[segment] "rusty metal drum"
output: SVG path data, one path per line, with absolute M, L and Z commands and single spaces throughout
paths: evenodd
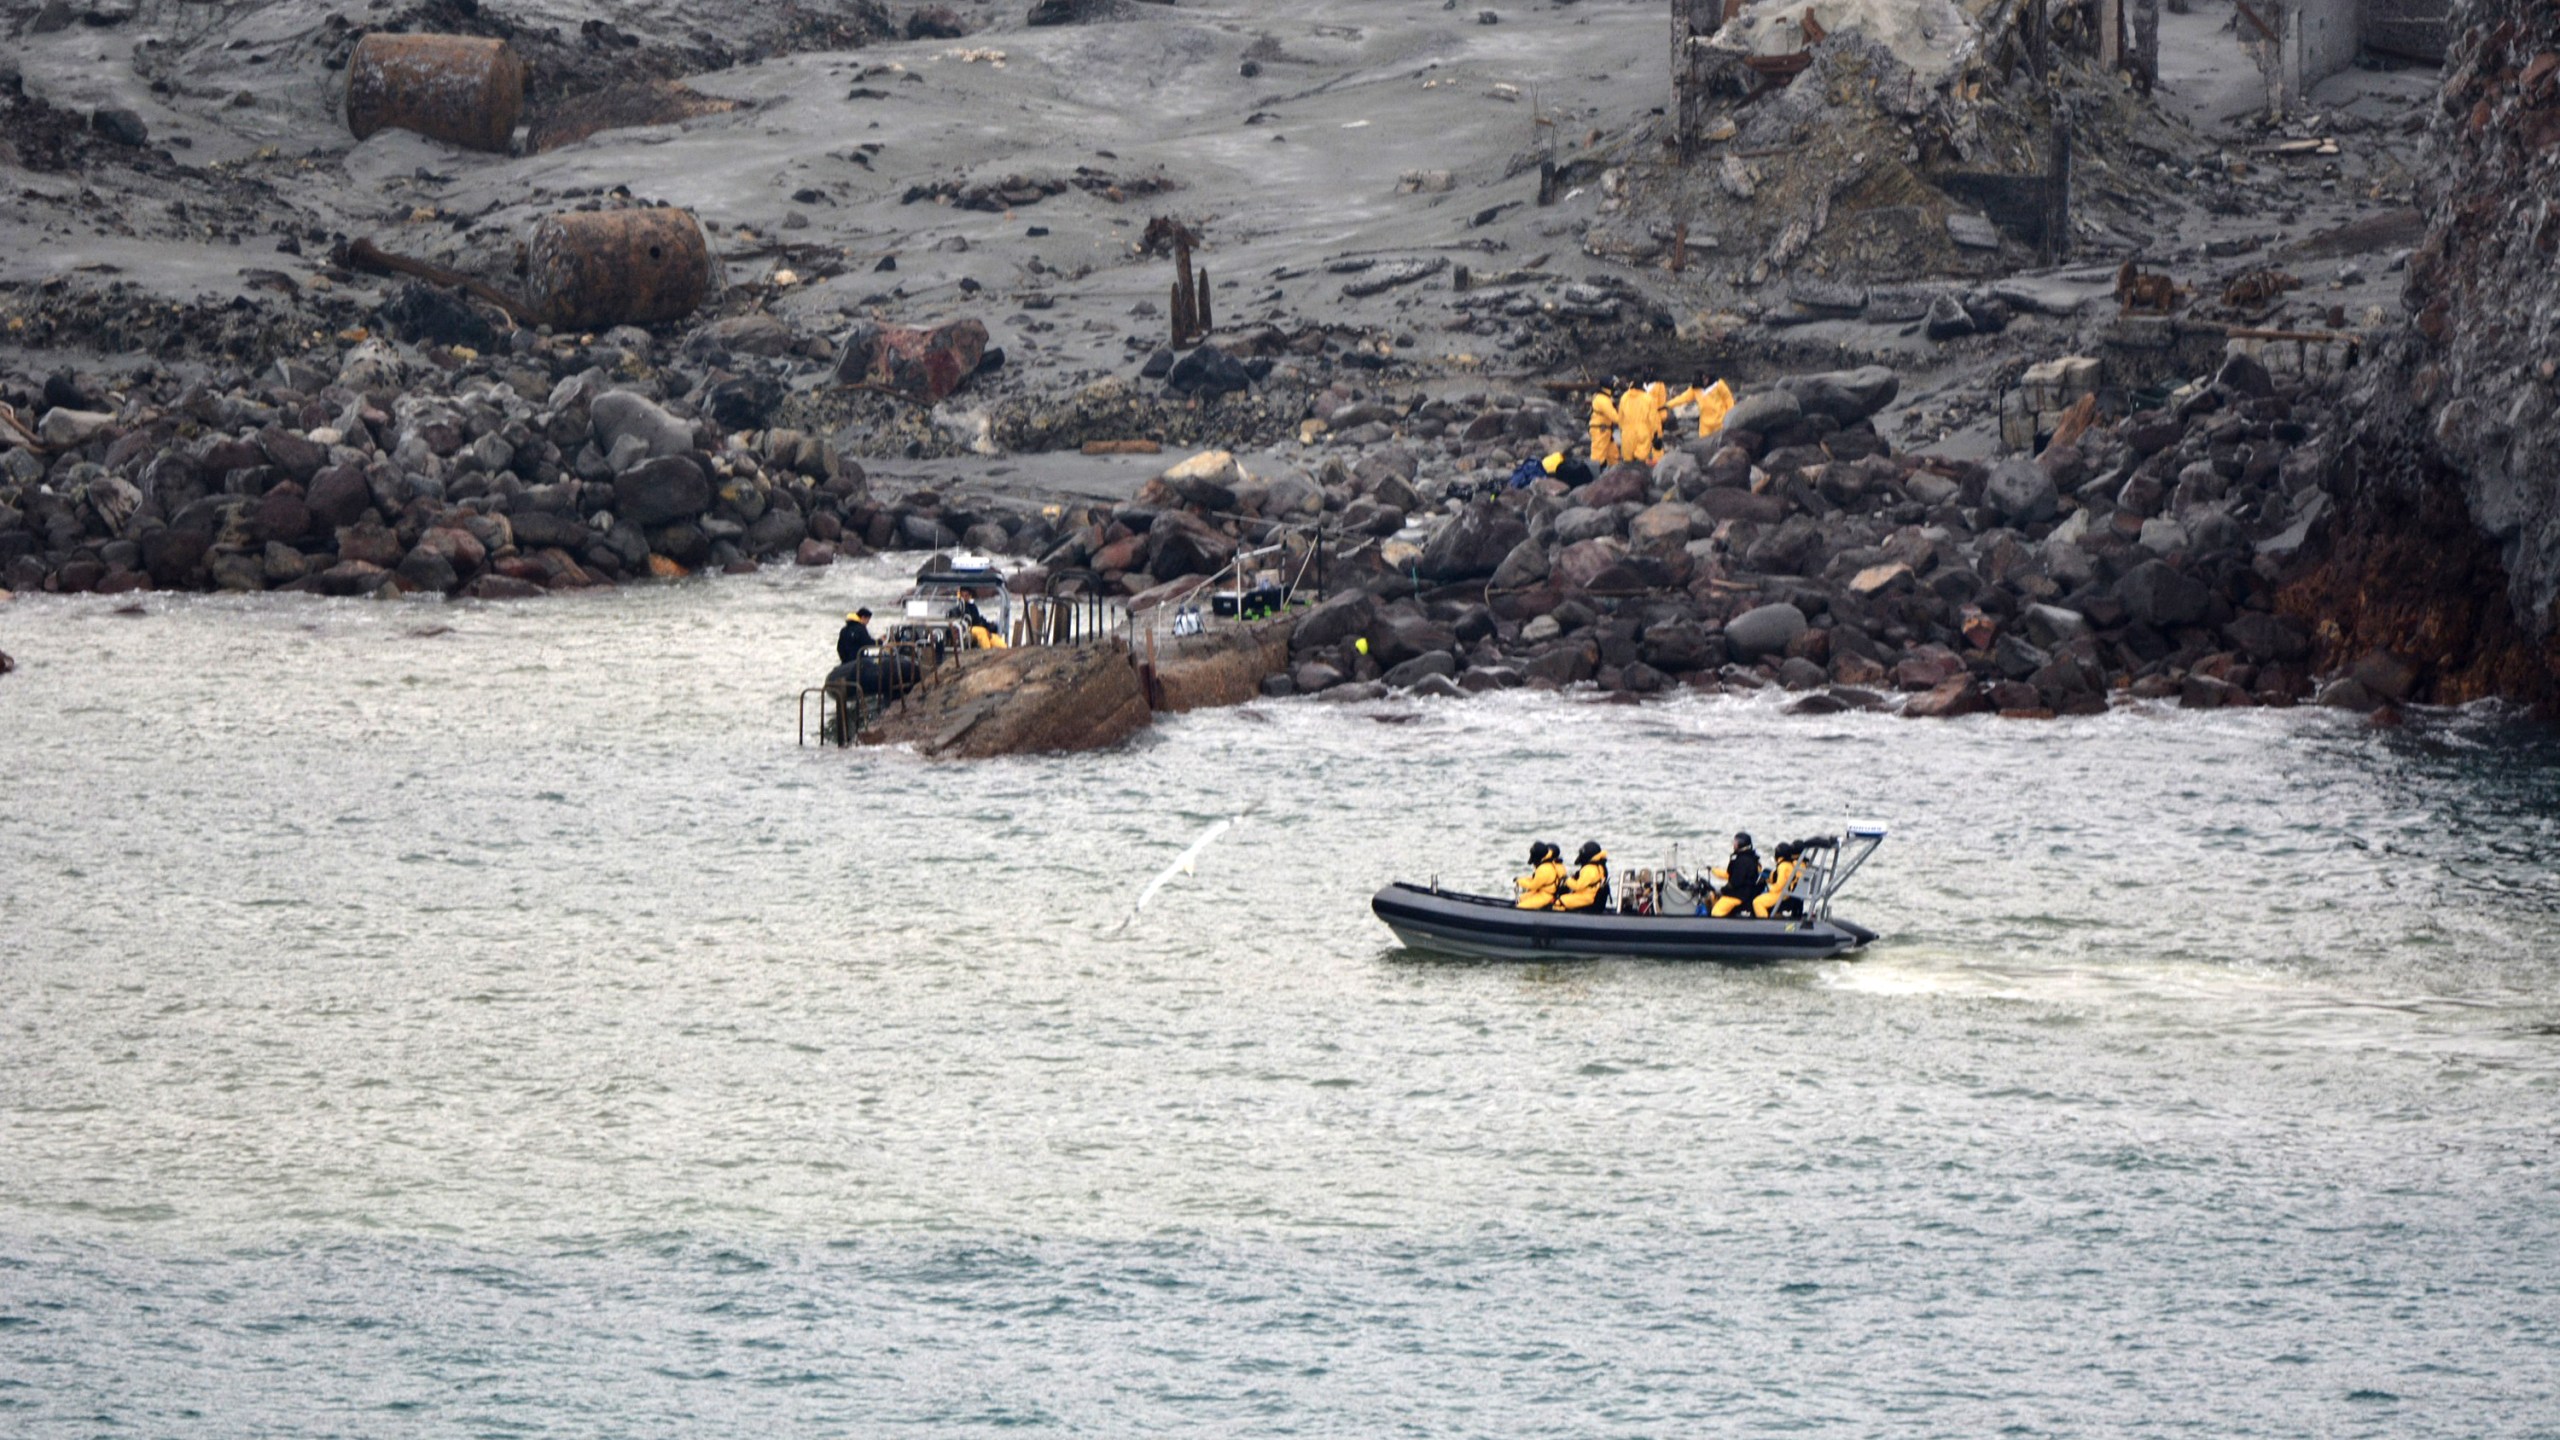
M 545 323 L 564 330 L 598 330 L 621 324 L 647 325 L 682 318 L 700 306 L 711 278 L 708 245 L 692 211 L 673 207 L 569 212 L 548 217 L 535 225 L 526 257 L 530 307 Z
M 351 132 L 360 140 L 386 128 L 399 128 L 467 148 L 506 154 L 523 109 L 525 66 L 506 41 L 468 36 L 374 33 L 359 39 L 347 64 L 346 115 Z

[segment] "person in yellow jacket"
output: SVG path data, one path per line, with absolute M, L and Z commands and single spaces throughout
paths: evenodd
M 1586 841 L 1577 855 L 1572 875 L 1564 883 L 1564 893 L 1556 900 L 1556 909 L 1575 910 L 1596 907 L 1606 910 L 1610 892 L 1608 882 L 1607 855 L 1597 842 Z
M 1703 389 L 1693 386 L 1668 399 L 1665 410 L 1675 410 L 1684 405 L 1696 405 L 1698 421 L 1698 434 L 1702 439 L 1720 432 L 1725 419 L 1736 403 L 1736 398 L 1728 384 L 1720 379 Z
M 1621 395 L 1617 404 L 1622 459 L 1651 465 L 1660 457 L 1659 442 L 1665 411 L 1666 390 L 1658 382 L 1650 386 L 1631 387 Z
M 1619 410 L 1607 391 L 1602 389 L 1592 396 L 1589 426 L 1590 432 L 1590 463 L 1596 467 L 1614 463 L 1622 457 L 1617 435 L 1620 418 Z
M 964 601 L 963 617 L 967 625 L 971 644 L 980 649 L 1009 648 L 1006 639 L 972 601 Z
M 1801 868 L 1800 848 L 1793 844 L 1780 844 L 1773 853 L 1775 861 L 1770 873 L 1766 890 L 1753 901 L 1753 914 L 1760 918 L 1769 918 L 1786 897 Z
M 1565 878 L 1560 851 L 1552 842 L 1534 841 L 1530 848 L 1531 874 L 1515 878 L 1515 887 L 1521 892 L 1516 903 L 1517 908 L 1533 910 L 1550 908 L 1555 902 L 1557 888 Z

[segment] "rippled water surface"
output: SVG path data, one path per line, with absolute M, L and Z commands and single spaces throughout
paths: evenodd
M 2130 712 L 2060 724 L 1784 717 L 1770 701 L 1694 698 L 1634 707 L 1530 694 L 1432 707 L 1281 702 L 1175 720 L 1118 754 L 940 768 L 901 754 L 794 748 L 793 692 L 828 662 L 837 611 L 896 592 L 890 569 L 843 567 L 507 608 L 207 598 L 24 599 L 0 608 L 0 640 L 25 667 L 0 688 L 0 1433 L 12 1435 L 970 1434 L 1013 1426 L 1090 1434 L 2560 1434 L 2560 753 L 2545 730 L 2474 714 L 2378 733 L 2331 714 Z M 1746 971 L 1622 962 L 1486 966 L 1409 955 L 1366 912 L 1389 876 L 1495 885 L 1530 838 L 1601 839 L 1632 864 L 1748 827 L 1766 842 L 1872 815 L 1896 831 L 1840 907 L 1887 938 L 1858 961 Z M 1139 911 L 1132 902 L 1178 854 L 1239 814 Z

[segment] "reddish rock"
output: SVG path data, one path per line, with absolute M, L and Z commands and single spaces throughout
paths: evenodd
M 1990 707 L 1987 699 L 1969 675 L 1949 679 L 1910 701 L 1902 713 L 1907 718 L 1951 718 L 1983 712 Z
M 259 542 L 292 542 L 307 533 L 311 526 L 311 513 L 306 504 L 302 485 L 288 479 L 277 485 L 258 501 L 251 514 L 250 531 Z
M 308 485 L 327 463 L 326 448 L 303 435 L 280 427 L 271 426 L 259 433 L 258 443 L 268 461 L 287 473 L 297 483 Z
M 1597 538 L 1573 543 L 1559 551 L 1553 563 L 1551 578 L 1568 592 L 1589 590 L 1596 580 L 1624 558 L 1625 546 L 1614 539 Z
M 835 547 L 826 540 L 812 538 L 801 541 L 794 558 L 797 565 L 811 567 L 831 565 L 836 559 Z
M 546 593 L 541 586 L 498 573 L 489 573 L 481 576 L 472 582 L 463 593 L 471 598 L 486 600 L 500 600 L 536 598 Z
M 386 570 L 398 564 L 406 552 L 396 533 L 378 521 L 365 520 L 337 530 L 337 548 L 341 560 L 365 563 Z
M 1146 546 L 1145 536 L 1140 534 L 1123 537 L 1104 546 L 1093 555 L 1091 569 L 1104 574 L 1126 571 L 1138 565 Z
M 839 381 L 877 385 L 928 403 L 948 398 L 976 370 L 986 351 L 988 336 L 984 325 L 972 318 L 930 328 L 858 324 L 840 346 L 837 373 Z
M 1621 462 L 1610 467 L 1589 484 L 1575 492 L 1575 503 L 1594 509 L 1616 504 L 1648 501 L 1653 476 L 1649 467 L 1634 462 Z
M 333 466 L 320 471 L 308 481 L 304 500 L 317 530 L 327 532 L 355 524 L 372 504 L 372 494 L 364 472 L 354 466 Z
M 1963 661 L 1952 652 L 1938 646 L 1923 646 L 1893 668 L 1892 679 L 1897 688 L 1908 690 L 1933 690 L 1967 673 Z
M 337 596 L 353 596 L 370 594 L 379 589 L 392 574 L 388 567 L 361 560 L 345 559 L 314 577 L 321 593 Z
M 436 527 L 426 531 L 420 536 L 419 546 L 441 554 L 459 575 L 468 576 L 482 568 L 486 562 L 486 551 L 481 541 L 467 530 L 451 527 Z

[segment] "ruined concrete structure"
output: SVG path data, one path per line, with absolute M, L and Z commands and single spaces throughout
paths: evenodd
M 2425 64 L 2441 63 L 2450 39 L 2452 0 L 2237 0 L 2240 34 L 2267 77 L 2269 111 L 2283 115 L 2302 109 L 2313 86 L 2353 65 L 2364 52 Z

